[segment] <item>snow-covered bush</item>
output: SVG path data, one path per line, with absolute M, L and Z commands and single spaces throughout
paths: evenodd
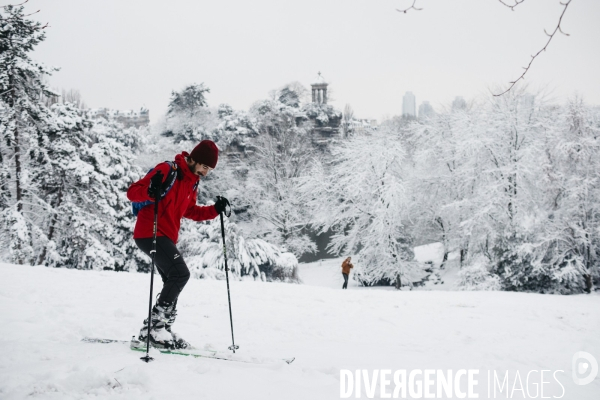
M 488 260 L 481 256 L 473 260 L 470 264 L 461 269 L 458 275 L 460 280 L 459 281 L 458 286 L 460 290 L 467 290 L 494 291 L 502 289 L 500 278 L 496 275 L 491 274 L 489 270 L 490 266 Z
M 213 139 L 217 143 L 220 148 L 224 150 L 230 147 L 234 150 L 241 151 L 253 148 L 250 139 L 257 136 L 257 128 L 254 120 L 247 112 L 234 110 L 232 107 L 226 104 L 221 104 L 218 109 L 217 112 L 219 118 L 217 127 L 214 128 L 209 138 Z
M 261 239 L 246 239 L 235 224 L 225 218 L 224 223 L 225 228 L 227 263 L 232 276 L 239 278 L 248 275 L 261 280 L 262 273 L 266 275 L 267 280 L 277 280 L 289 282 L 298 282 L 297 271 L 298 262 L 295 256 Z M 185 256 L 186 262 L 193 276 L 197 278 L 210 278 L 219 279 L 223 276 L 215 271 L 222 271 L 226 268 L 222 240 L 220 217 L 203 223 L 188 221 L 183 222 L 178 247 Z
M 225 280 L 226 278 L 224 270 L 212 267 L 206 267 L 202 268 L 192 268 L 192 276 L 198 279 L 206 279 L 221 280 Z
M 301 107 L 301 111 L 307 115 L 311 119 L 316 120 L 319 127 L 332 126 L 339 126 L 342 119 L 342 112 L 336 109 L 332 106 L 327 104 L 309 103 Z
M 33 249 L 31 245 L 31 227 L 22 214 L 17 211 L 15 207 L 4 209 L 0 215 L 0 238 L 2 243 L 8 243 L 8 254 L 4 255 L 3 258 L 17 264 L 30 264 L 32 261 Z

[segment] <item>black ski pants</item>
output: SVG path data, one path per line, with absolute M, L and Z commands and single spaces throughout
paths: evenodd
M 348 278 L 349 274 L 343 273 L 342 274 L 344 279 L 344 283 L 342 289 L 347 289 L 348 282 Z
M 168 238 L 164 236 L 158 236 L 157 239 L 155 264 L 163 282 L 163 287 L 157 302 L 162 305 L 169 305 L 175 303 L 181 291 L 182 291 L 190 277 L 190 272 L 175 244 Z M 143 252 L 152 257 L 151 251 L 153 246 L 153 238 L 134 239 L 136 244 Z

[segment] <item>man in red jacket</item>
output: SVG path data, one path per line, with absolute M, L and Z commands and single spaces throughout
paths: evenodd
M 190 273 L 181 254 L 176 246 L 182 217 L 198 221 L 213 219 L 225 210 L 226 199 L 221 198 L 212 206 L 196 206 L 197 194 L 197 187 L 199 180 L 215 168 L 218 160 L 218 149 L 214 142 L 207 140 L 202 140 L 189 155 L 186 151 L 176 155 L 174 163 L 160 163 L 142 179 L 132 184 L 126 193 L 130 201 L 138 203 L 152 201 L 160 195 L 158 214 L 155 264 L 163 282 L 163 287 L 152 310 L 151 319 L 150 341 L 153 346 L 161 348 L 186 348 L 191 346 L 182 338 L 170 329 L 175 320 L 177 299 L 190 277 Z M 143 252 L 152 257 L 154 216 L 154 203 L 139 210 L 134 231 L 134 239 L 136 244 Z M 146 319 L 138 337 L 140 341 L 146 341 L 148 332 L 148 320 Z M 169 190 L 166 180 L 171 169 L 176 169 L 177 176 Z

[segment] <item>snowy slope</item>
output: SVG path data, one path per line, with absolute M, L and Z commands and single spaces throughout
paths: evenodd
M 600 359 L 599 318 L 600 295 L 559 296 L 496 292 L 409 291 L 341 289 L 311 285 L 310 271 L 303 271 L 304 285 L 255 282 L 231 282 L 231 288 L 236 338 L 241 353 L 253 353 L 272 357 L 296 355 L 296 361 L 292 365 L 261 366 L 156 354 L 154 363 L 146 364 L 139 360 L 140 355 L 120 345 L 85 344 L 79 341 L 84 336 L 127 339 L 138 330 L 147 310 L 149 275 L 142 274 L 70 270 L 0 264 L 0 352 L 0 399 L 112 398 L 117 399 L 337 399 L 340 392 L 340 369 L 405 369 L 420 368 L 443 369 L 477 368 L 481 370 L 481 398 L 485 398 L 485 371 L 491 369 L 524 375 L 531 369 L 565 370 L 560 379 L 567 393 L 563 398 L 576 400 L 597 399 L 600 392 L 600 379 L 586 386 L 576 386 L 571 379 L 571 358 L 576 351 L 587 351 Z M 180 298 L 180 316 L 175 329 L 195 345 L 209 344 L 224 350 L 230 343 L 226 288 L 223 281 L 191 280 Z M 560 387 L 550 386 L 544 396 L 561 395 Z
M 339 258 L 325 259 L 309 263 L 303 263 L 299 264 L 299 276 L 303 284 L 312 286 L 316 286 L 332 288 L 341 288 L 343 284 L 343 277 L 341 271 L 341 265 L 346 257 L 337 257 Z M 350 290 L 358 287 L 358 283 L 352 279 L 353 271 L 351 270 L 350 276 L 348 284 Z
M 427 245 L 419 246 L 414 249 L 415 253 L 415 260 L 424 263 L 431 262 L 434 272 L 440 278 L 437 280 L 433 279 L 427 282 L 421 287 L 415 287 L 414 290 L 457 290 L 459 266 L 457 253 L 451 253 L 444 269 L 438 269 L 443 259 L 443 247 L 441 243 L 432 243 Z M 341 288 L 343 283 L 343 278 L 341 272 L 341 265 L 346 256 L 329 259 L 325 259 L 309 263 L 301 263 L 299 266 L 299 274 L 303 283 L 314 286 L 321 286 L 333 288 Z M 351 271 L 349 282 L 349 287 L 362 290 L 390 290 L 395 289 L 391 287 L 368 288 L 360 287 L 357 282 L 353 280 L 353 271 Z M 402 290 L 409 290 L 406 286 Z

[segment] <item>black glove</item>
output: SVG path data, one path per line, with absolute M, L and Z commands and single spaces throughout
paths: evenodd
M 162 173 L 159 169 L 152 178 L 148 189 L 148 194 L 150 198 L 156 199 L 156 198 L 161 192 L 162 187 L 163 175 Z
M 214 205 L 215 209 L 219 214 L 223 212 L 225 212 L 227 206 L 231 206 L 230 205 L 229 201 L 225 198 L 221 196 L 217 196 L 217 200 Z

